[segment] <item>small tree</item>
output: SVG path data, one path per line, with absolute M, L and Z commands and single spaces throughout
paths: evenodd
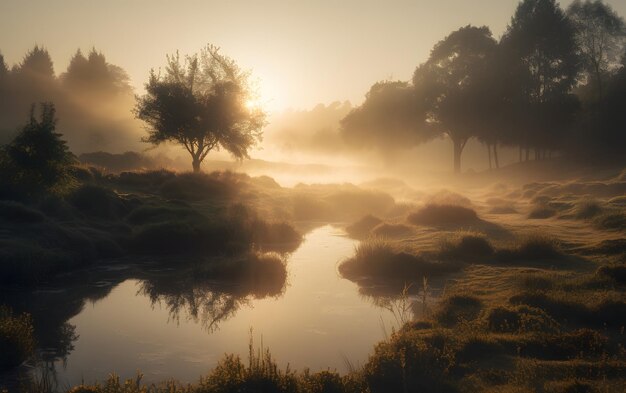
M 76 158 L 69 150 L 65 141 L 61 139 L 62 135 L 56 132 L 55 106 L 51 103 L 42 103 L 40 121 L 35 116 L 35 105 L 32 106 L 29 121 L 10 144 L 4 147 L 0 159 L 0 170 L 12 189 L 21 194 L 33 195 L 39 192 L 52 192 L 57 191 L 73 180 L 71 173 L 72 165 L 76 164 Z
M 147 93 L 139 98 L 135 110 L 136 117 L 146 123 L 149 135 L 143 141 L 157 145 L 169 141 L 180 144 L 188 151 L 192 158 L 193 172 L 199 172 L 201 163 L 212 150 L 222 147 L 238 159 L 248 158 L 248 149 L 261 139 L 261 129 L 265 124 L 265 113 L 259 108 L 248 105 L 254 97 L 249 84 L 249 73 L 242 71 L 232 59 L 221 54 L 216 46 L 208 45 L 197 54 L 186 57 L 182 63 L 178 54 L 167 57 L 167 66 L 163 75 L 152 70 L 146 88 Z

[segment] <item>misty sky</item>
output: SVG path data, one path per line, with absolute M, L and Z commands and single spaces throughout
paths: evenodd
M 338 100 L 349 100 L 358 105 L 373 82 L 386 79 L 409 79 L 417 65 L 426 59 L 432 46 L 453 30 L 467 24 L 490 26 L 496 38 L 502 35 L 519 0 L 463 0 L 409 1 L 330 0 L 292 1 L 182 1 L 112 0 L 102 1 L 80 0 L 55 1 L 45 0 L 0 0 L 0 51 L 10 65 L 19 62 L 27 49 L 37 43 L 46 47 L 53 57 L 57 74 L 64 71 L 73 53 L 80 47 L 85 52 L 94 46 L 107 56 L 108 61 L 127 70 L 135 87 L 142 88 L 150 68 L 164 65 L 165 54 L 179 50 L 183 53 L 195 52 L 205 44 L 212 43 L 221 47 L 224 54 L 231 56 L 243 67 L 251 69 L 259 81 L 260 92 L 268 109 L 309 108 L 320 102 L 327 103 Z M 626 16 L 626 0 L 608 0 L 621 16 Z M 561 5 L 566 6 L 572 1 L 563 1 Z

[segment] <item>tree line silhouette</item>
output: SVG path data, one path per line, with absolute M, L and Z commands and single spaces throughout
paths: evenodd
M 434 46 L 428 60 L 417 67 L 411 81 L 382 81 L 373 85 L 361 106 L 356 108 L 342 120 L 342 130 L 346 138 L 365 145 L 413 146 L 446 135 L 453 143 L 455 173 L 461 172 L 461 155 L 468 140 L 476 138 L 487 146 L 491 167 L 492 156 L 498 168 L 498 146 L 519 147 L 519 160 L 530 160 L 532 152 L 536 161 L 546 158 L 555 152 L 623 159 L 626 143 L 626 26 L 622 18 L 600 0 L 575 1 L 565 12 L 554 0 L 525 0 L 520 2 L 506 31 L 498 42 L 487 27 L 465 26 L 450 34 Z
M 140 146 L 139 139 L 141 134 L 140 123 L 133 119 L 131 111 L 134 104 L 134 93 L 126 73 L 122 68 L 108 63 L 104 55 L 94 48 L 86 55 L 79 50 L 73 55 L 65 72 L 57 75 L 49 52 L 43 47 L 37 45 L 26 53 L 22 61 L 9 68 L 0 53 L 0 142 L 7 143 L 15 136 L 16 132 L 23 124 L 33 103 L 53 102 L 62 121 L 64 135 L 73 151 L 78 152 L 88 151 L 96 146 L 112 151 L 123 151 Z
M 372 147 L 384 152 L 418 145 L 444 135 L 452 141 L 455 173 L 461 172 L 461 157 L 468 140 L 475 138 L 487 147 L 489 163 L 499 167 L 498 146 L 518 147 L 520 161 L 545 159 L 556 153 L 578 157 L 612 159 L 625 157 L 626 138 L 626 23 L 611 7 L 598 0 L 575 1 L 564 11 L 555 0 L 523 0 L 519 4 L 504 34 L 497 41 L 488 27 L 467 25 L 451 33 L 434 46 L 427 61 L 417 67 L 410 81 L 380 81 L 372 86 L 362 105 L 351 110 L 341 121 L 341 141 L 351 146 Z M 135 98 L 125 70 L 107 62 L 103 54 L 94 49 L 86 56 L 77 50 L 65 72 L 56 77 L 50 56 L 44 48 L 35 46 L 20 63 L 9 69 L 0 54 L 0 134 L 7 143 L 33 102 L 55 102 L 71 148 L 82 145 L 116 150 L 107 140 L 126 151 L 139 141 L 140 119 L 149 131 L 142 141 L 154 144 L 170 141 L 183 146 L 191 156 L 194 171 L 199 171 L 201 163 L 210 151 L 222 147 L 238 158 L 247 157 L 248 149 L 260 139 L 266 116 L 262 109 L 250 105 L 255 93 L 249 83 L 249 74 L 215 47 L 209 45 L 196 54 L 182 58 L 169 55 L 163 73 L 152 71 L 146 85 L 146 94 Z

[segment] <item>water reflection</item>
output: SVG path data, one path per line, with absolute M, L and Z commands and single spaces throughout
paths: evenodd
M 181 314 L 188 320 L 200 323 L 207 331 L 212 332 L 219 328 L 219 322 L 232 317 L 241 306 L 249 303 L 250 298 L 259 299 L 267 297 L 279 297 L 284 291 L 287 276 L 285 260 L 276 254 L 262 255 L 251 254 L 247 256 L 235 258 L 210 264 L 200 264 L 193 267 L 160 274 L 151 274 L 142 283 L 138 293 L 149 298 L 153 306 L 157 304 L 165 306 L 169 312 L 170 320 L 180 322 Z
M 169 268 L 173 261 L 144 261 L 132 264 L 118 264 L 89 270 L 63 277 L 57 283 L 32 290 L 0 291 L 0 304 L 8 304 L 18 313 L 27 312 L 32 314 L 38 346 L 37 356 L 38 366 L 33 375 L 47 375 L 47 380 L 56 381 L 56 366 L 60 363 L 65 370 L 67 357 L 71 354 L 79 337 L 75 325 L 67 322 L 83 311 L 86 305 L 94 305 L 110 294 L 112 289 L 129 279 L 139 283 L 138 295 L 147 296 L 153 306 L 162 305 L 169 311 L 169 321 L 180 322 L 181 318 L 199 323 L 209 332 L 217 331 L 220 323 L 233 316 L 241 306 L 249 304 L 250 300 L 281 296 L 284 292 L 287 274 L 285 259 L 277 254 L 251 255 L 180 262 L 176 269 Z M 19 372 L 7 377 L 0 376 L 0 386 L 4 385 L 2 379 L 24 380 Z M 33 365 L 25 365 L 22 371 L 30 375 Z
M 356 284 L 341 278 L 337 271 L 337 264 L 354 253 L 355 241 L 347 238 L 334 227 L 325 226 L 308 233 L 302 247 L 288 257 L 272 254 L 241 256 L 234 258 L 195 260 L 128 260 L 66 276 L 55 285 L 22 292 L 0 293 L 0 302 L 8 303 L 18 312 L 31 312 L 36 323 L 36 335 L 49 360 L 47 371 L 56 374 L 62 386 L 105 379 L 109 373 L 116 372 L 123 378 L 132 377 L 138 368 L 144 373 L 146 382 L 157 382 L 171 377 L 191 383 L 215 365 L 224 353 L 246 354 L 250 327 L 259 334 L 283 367 L 322 369 L 344 370 L 346 358 L 357 366 L 366 360 L 374 344 L 385 337 L 380 323 L 388 327 L 395 323 L 385 304 L 375 301 L 385 296 L 362 297 Z

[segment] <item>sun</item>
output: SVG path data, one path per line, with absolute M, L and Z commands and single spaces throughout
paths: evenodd
M 245 103 L 246 108 L 250 110 L 255 110 L 259 109 L 265 112 L 275 112 L 282 109 L 282 100 L 280 99 L 283 92 L 278 88 L 279 84 L 272 82 L 267 77 L 261 77 L 253 82 L 250 95 Z

